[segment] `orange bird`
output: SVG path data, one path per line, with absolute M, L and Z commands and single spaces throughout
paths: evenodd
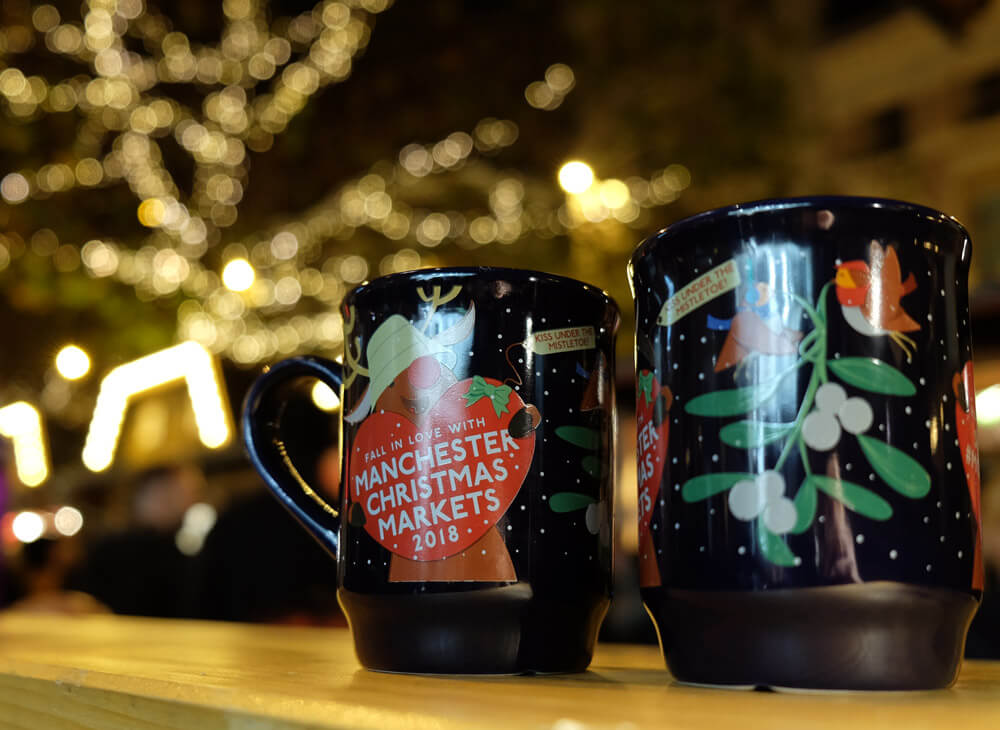
M 871 337 L 887 335 L 899 346 L 910 360 L 916 347 L 914 340 L 902 333 L 920 330 L 920 325 L 906 313 L 901 304 L 901 298 L 915 290 L 917 285 L 912 271 L 904 282 L 895 248 L 881 246 L 875 241 L 871 241 L 869 261 L 857 260 L 847 261 L 837 266 L 835 282 L 837 296 L 846 321 L 859 333 Z

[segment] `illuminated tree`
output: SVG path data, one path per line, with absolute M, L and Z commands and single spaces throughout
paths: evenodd
M 316 4 L 227 0 L 221 4 L 91 0 L 83 5 L 6 3 L 0 37 L 0 196 L 0 284 L 7 341 L 23 345 L 0 369 L 30 392 L 42 390 L 51 357 L 65 340 L 80 340 L 95 352 L 95 367 L 106 368 L 179 339 L 193 339 L 243 365 L 338 345 L 343 329 L 336 306 L 350 286 L 374 275 L 426 265 L 493 263 L 546 269 L 591 280 L 627 301 L 623 260 L 641 235 L 692 208 L 660 209 L 678 199 L 695 175 L 761 163 L 787 126 L 777 111 L 783 102 L 782 52 L 754 56 L 793 21 L 764 26 L 736 0 L 694 9 L 589 1 L 549 6 L 441 3 L 388 5 L 388 0 L 325 0 Z M 578 194 L 560 190 L 556 173 L 563 162 L 579 155 L 591 163 L 598 179 Z M 254 274 L 229 288 L 223 282 L 227 264 L 248 261 Z M 53 409 L 72 408 L 64 394 L 50 399 Z

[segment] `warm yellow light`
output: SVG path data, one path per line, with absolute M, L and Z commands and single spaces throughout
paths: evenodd
M 163 224 L 166 214 L 166 206 L 159 198 L 149 198 L 141 202 L 137 210 L 137 217 L 142 225 L 150 228 L 157 227 Z
M 30 186 L 26 178 L 21 173 L 11 173 L 0 179 L 0 194 L 7 203 L 19 203 L 24 201 L 30 193 Z
M 67 345 L 60 350 L 57 355 L 55 360 L 56 368 L 60 375 L 68 380 L 76 380 L 81 378 L 89 372 L 91 363 L 90 359 L 86 352 L 81 348 L 75 345 Z
M 31 543 L 41 538 L 45 530 L 45 524 L 43 518 L 35 512 L 29 511 L 23 511 L 16 515 L 13 520 L 11 525 L 13 533 L 16 539 L 23 543 Z
M 219 448 L 229 442 L 231 430 L 229 413 L 221 380 L 213 357 L 203 346 L 194 342 L 185 342 L 120 366 L 111 371 L 102 382 L 82 455 L 85 466 L 92 471 L 102 471 L 111 465 L 130 398 L 166 383 L 183 379 L 186 383 L 200 439 L 209 448 Z
M 976 394 L 975 399 L 978 425 L 982 426 L 994 425 L 1000 421 L 1000 385 L 992 385 Z
M 572 161 L 563 165 L 558 172 L 558 178 L 560 186 L 567 192 L 573 194 L 578 194 L 587 190 L 594 183 L 594 173 L 591 167 L 582 161 Z
M 62 535 L 69 537 L 76 535 L 83 527 L 84 521 L 82 513 L 76 508 L 69 506 L 63 506 L 56 511 L 53 518 L 53 522 L 56 530 Z
M 252 266 L 246 259 L 240 258 L 236 258 L 229 261 L 225 266 L 222 273 L 222 279 L 225 286 L 232 291 L 237 292 L 247 291 L 253 284 L 256 277 L 255 272 Z
M 631 198 L 629 190 L 627 186 L 623 181 L 615 179 L 609 179 L 601 182 L 599 190 L 599 196 L 604 205 L 610 209 L 618 209 L 623 207 L 629 202 Z
M 312 400 L 316 407 L 324 411 L 330 412 L 335 410 L 339 404 L 339 399 L 336 393 L 327 385 L 321 381 L 317 381 L 314 385 L 311 391 Z
M 30 487 L 39 486 L 48 476 L 48 467 L 45 442 L 40 414 L 36 408 L 24 401 L 18 401 L 0 409 L 0 435 L 12 440 L 16 471 L 21 482 Z

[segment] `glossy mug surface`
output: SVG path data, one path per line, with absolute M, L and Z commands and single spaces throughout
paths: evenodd
M 598 289 L 576 281 L 537 272 L 492 268 L 424 270 L 382 277 L 354 290 L 343 301 L 345 366 L 318 358 L 296 358 L 279 363 L 257 381 L 244 408 L 244 438 L 252 460 L 275 495 L 338 560 L 339 600 L 349 620 L 361 664 L 376 670 L 436 673 L 580 672 L 589 664 L 596 634 L 609 602 L 611 579 L 611 518 L 614 441 L 614 340 L 620 317 L 615 303 Z M 281 384 L 302 376 L 315 376 L 342 392 L 342 499 L 338 516 L 295 472 L 280 438 Z
M 927 688 L 949 685 L 957 675 L 967 628 L 981 596 L 983 575 L 979 511 L 979 480 L 967 283 L 971 251 L 968 234 L 955 220 L 927 208 L 895 201 L 838 197 L 753 202 L 705 213 L 670 226 L 639 246 L 629 271 L 636 303 L 640 572 L 643 599 L 657 626 L 668 666 L 679 679 L 699 683 L 859 689 Z

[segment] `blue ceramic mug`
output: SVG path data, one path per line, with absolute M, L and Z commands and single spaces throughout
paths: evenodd
M 672 225 L 644 242 L 631 258 L 630 274 L 636 306 L 640 569 L 643 599 L 658 629 L 667 664 L 678 679 L 698 683 L 826 688 L 894 689 L 944 687 L 956 678 L 966 632 L 982 593 L 978 462 L 967 285 L 971 251 L 968 234 L 955 220 L 931 209 L 895 201 L 842 196 L 752 202 L 701 214 Z

